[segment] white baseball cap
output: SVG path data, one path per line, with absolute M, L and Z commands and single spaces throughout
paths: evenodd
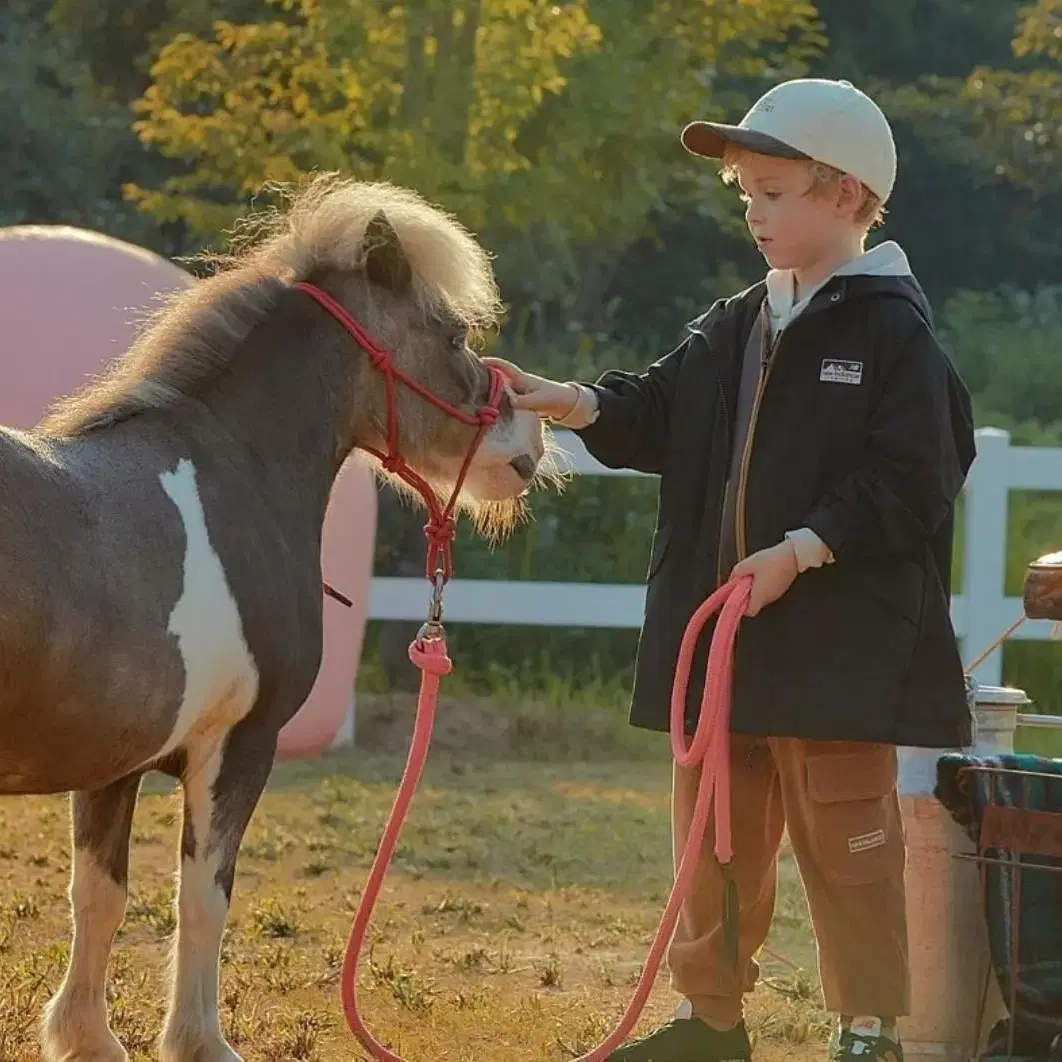
M 785 158 L 815 160 L 831 166 L 860 180 L 884 202 L 893 191 L 896 175 L 896 149 L 889 123 L 877 104 L 848 81 L 810 78 L 785 81 L 761 96 L 737 126 L 707 121 L 693 121 L 681 133 L 682 144 L 693 154 L 720 159 L 729 143 L 761 154 Z

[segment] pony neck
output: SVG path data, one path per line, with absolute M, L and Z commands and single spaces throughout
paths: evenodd
M 228 433 L 248 449 L 265 474 L 280 477 L 312 493 L 323 509 L 336 476 L 356 443 L 359 385 L 368 369 L 364 356 L 345 335 L 339 342 L 331 330 L 339 328 L 301 293 L 293 291 L 284 294 L 277 308 L 252 330 L 232 357 L 226 371 L 202 396 L 203 402 Z

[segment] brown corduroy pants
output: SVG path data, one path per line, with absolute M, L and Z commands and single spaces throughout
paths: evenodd
M 755 986 L 759 971 L 755 957 L 768 934 L 775 906 L 778 847 L 787 828 L 806 894 L 818 946 L 819 973 L 827 1009 L 837 1014 L 899 1017 L 910 1011 L 904 877 L 905 845 L 897 787 L 897 758 L 894 746 L 868 744 L 732 736 L 732 820 L 734 857 L 731 869 L 740 893 L 739 965 L 735 974 L 722 949 L 722 874 L 714 855 L 714 826 L 710 819 L 698 867 L 667 956 L 673 988 L 689 1000 L 695 1015 L 716 1028 L 727 1029 L 742 1019 L 742 997 Z M 675 766 L 672 799 L 673 837 L 676 869 L 687 834 L 700 775 L 699 768 L 685 769 Z

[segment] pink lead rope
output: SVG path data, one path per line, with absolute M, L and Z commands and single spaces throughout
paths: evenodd
M 378 1062 L 406 1062 L 374 1038 L 360 1015 L 357 994 L 358 965 L 371 917 L 428 755 L 440 680 L 452 670 L 442 622 L 442 596 L 452 573 L 451 549 L 455 531 L 454 513 L 461 487 L 473 458 L 490 427 L 497 421 L 506 379 L 499 369 L 490 366 L 487 402 L 472 414 L 445 402 L 396 366 L 392 357 L 334 297 L 312 283 L 294 284 L 339 323 L 369 358 L 372 368 L 384 378 L 387 398 L 387 448 L 383 451 L 368 447 L 386 469 L 400 476 L 421 495 L 429 512 L 426 575 L 433 588 L 427 621 L 409 647 L 409 657 L 422 673 L 413 736 L 400 785 L 351 928 L 340 979 L 343 1011 L 350 1030 Z M 732 858 L 729 748 L 733 662 L 737 633 L 749 601 L 751 578 L 747 576 L 724 584 L 695 611 L 684 633 L 678 657 L 670 707 L 670 735 L 674 759 L 682 768 L 702 767 L 693 816 L 675 880 L 634 995 L 614 1032 L 600 1045 L 574 1062 L 603 1062 L 630 1034 L 644 1009 L 694 873 L 713 800 L 716 808 L 714 850 L 724 875 L 724 940 L 731 963 L 737 963 L 738 897 L 728 868 Z M 410 467 L 399 452 L 396 388 L 400 383 L 451 417 L 476 429 L 448 503 L 444 507 L 427 482 Z M 720 615 L 710 648 L 698 724 L 691 745 L 685 746 L 684 709 L 695 649 L 706 623 L 718 611 Z M 349 600 L 325 583 L 325 591 L 349 606 Z
M 732 960 L 736 961 L 737 905 L 728 872 L 732 856 L 730 806 L 730 722 L 734 651 L 740 622 L 747 608 L 752 578 L 744 577 L 724 584 L 697 609 L 686 628 L 680 648 L 670 706 L 670 736 L 674 759 L 682 768 L 702 767 L 691 824 L 673 886 L 633 996 L 615 1030 L 601 1044 L 574 1062 L 602 1062 L 626 1040 L 641 1016 L 671 938 L 696 867 L 711 808 L 715 802 L 715 853 L 727 882 L 724 927 Z M 400 785 L 351 928 L 340 981 L 343 1012 L 352 1033 L 377 1062 L 406 1062 L 375 1038 L 360 1015 L 357 991 L 358 965 L 371 917 L 428 755 L 440 680 L 453 669 L 440 622 L 426 635 L 424 629 L 409 647 L 410 659 L 422 672 L 412 741 Z M 684 707 L 696 645 L 706 623 L 717 612 L 721 613 L 710 646 L 700 717 L 692 742 L 685 746 Z

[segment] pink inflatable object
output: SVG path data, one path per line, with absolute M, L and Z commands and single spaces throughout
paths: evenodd
M 350 608 L 326 596 L 325 602 L 323 662 L 315 685 L 303 708 L 280 733 L 279 756 L 286 758 L 315 756 L 334 742 L 353 706 L 352 696 L 367 618 L 377 515 L 377 494 L 374 478 L 367 466 L 354 457 L 346 462 L 333 488 L 324 525 L 322 551 L 323 577 L 336 589 L 354 602 Z
M 186 271 L 150 251 L 101 234 L 65 226 L 18 226 L 0 230 L 0 318 L 3 322 L 4 383 L 0 391 L 0 422 L 20 428 L 33 428 L 50 402 L 80 386 L 128 348 L 143 317 L 158 305 L 158 297 L 194 283 Z M 376 520 L 376 493 L 370 470 L 351 460 L 336 483 L 326 517 L 322 556 L 324 577 L 355 603 L 350 610 L 330 599 L 325 599 L 324 650 L 317 681 L 301 710 L 280 733 L 279 757 L 314 756 L 333 743 L 347 719 L 365 627 Z

